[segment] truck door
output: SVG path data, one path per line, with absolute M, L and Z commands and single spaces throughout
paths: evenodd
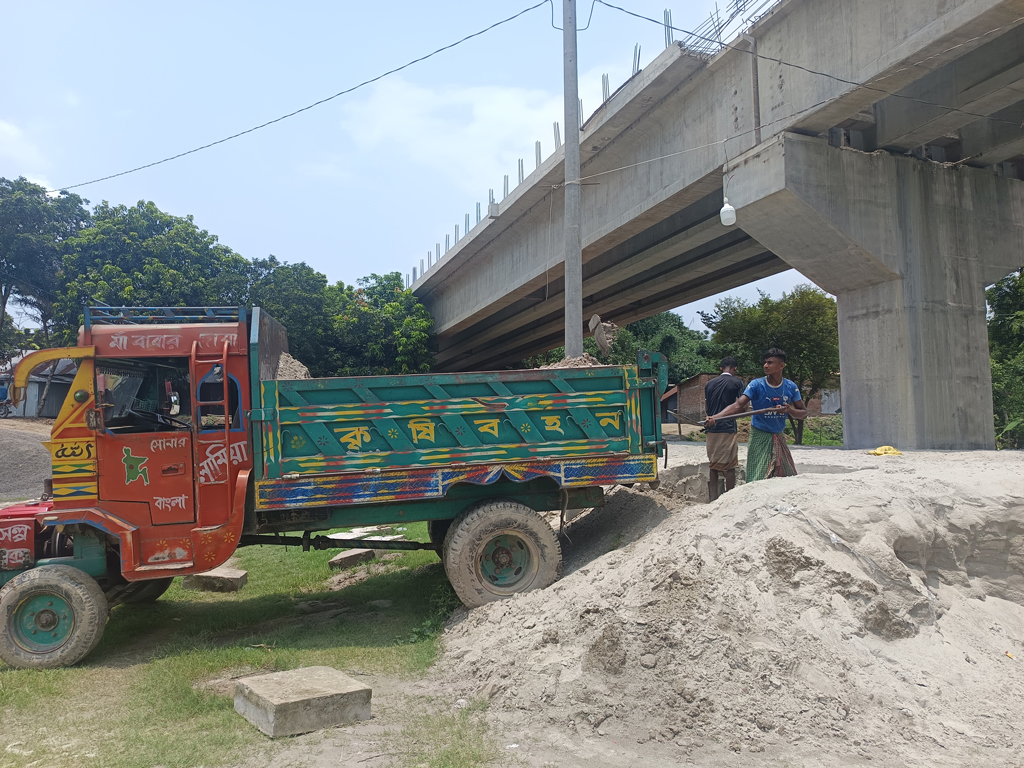
M 190 361 L 192 420 L 195 425 L 194 450 L 195 482 L 199 525 L 203 527 L 226 523 L 231 511 L 235 480 L 240 469 L 251 466 L 244 413 L 248 406 L 247 392 L 242 382 L 246 380 L 246 357 L 231 354 L 231 342 L 223 341 L 218 351 L 201 350 L 198 342 L 194 344 Z
M 193 436 L 189 423 L 172 414 L 169 399 L 161 394 L 168 391 L 173 368 L 142 363 L 132 364 L 119 362 L 116 366 L 97 365 L 97 401 L 104 411 L 104 432 L 97 437 L 99 480 L 99 498 L 104 501 L 145 503 L 148 507 L 149 521 L 133 520 L 136 524 L 168 525 L 194 522 L 196 511 L 193 468 Z

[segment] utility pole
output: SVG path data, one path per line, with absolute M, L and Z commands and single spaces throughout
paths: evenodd
M 580 175 L 578 75 L 576 25 L 576 0 L 563 0 L 564 103 L 565 141 L 564 273 L 565 281 L 565 353 L 567 357 L 577 357 L 583 354 L 582 265 L 581 240 L 581 194 Z

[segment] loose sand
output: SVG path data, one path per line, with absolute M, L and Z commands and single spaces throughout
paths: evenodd
M 852 451 L 796 449 L 801 476 L 741 486 L 712 505 L 689 502 L 703 481 L 695 470 L 704 446 L 674 446 L 675 455 L 659 492 L 617 489 L 604 508 L 579 518 L 567 533 L 588 543 L 576 551 L 567 543 L 567 575 L 551 588 L 455 615 L 445 635 L 445 650 L 435 675 L 452 697 L 490 697 L 490 715 L 527 765 L 861 765 L 1019 765 L 1024 762 L 1024 489 L 1020 453 L 914 453 L 899 457 L 873 457 Z
M 307 367 L 287 352 L 283 352 L 279 357 L 277 375 L 277 380 L 286 380 L 307 379 L 311 378 Z

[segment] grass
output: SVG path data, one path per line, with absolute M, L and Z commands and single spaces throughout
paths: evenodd
M 16 670 L 0 667 L 0 768 L 95 766 L 106 768 L 186 768 L 239 763 L 246 754 L 272 749 L 265 737 L 234 712 L 231 697 L 203 683 L 255 672 L 324 664 L 351 672 L 370 672 L 401 677 L 421 673 L 435 661 L 438 632 L 457 602 L 433 551 L 409 551 L 389 564 L 389 570 L 337 592 L 327 590 L 328 561 L 337 551 L 303 553 L 293 548 L 251 547 L 237 552 L 238 564 L 249 572 L 249 582 L 239 594 L 185 592 L 177 582 L 156 604 L 114 608 L 99 647 L 78 667 L 54 670 Z M 455 718 L 436 737 L 459 739 L 476 725 Z M 442 762 L 435 765 L 472 766 L 483 762 L 476 751 L 454 763 Z M 426 541 L 426 524 L 412 524 L 406 537 Z M 475 736 L 471 742 L 485 752 L 485 742 Z M 370 602 L 391 600 L 388 608 Z
M 443 705 L 433 702 L 417 708 L 410 713 L 401 731 L 390 731 L 385 734 L 386 741 L 404 766 L 434 768 L 460 768 L 485 765 L 492 760 L 499 747 L 488 727 L 483 715 L 487 707 L 486 702 L 474 700 L 465 707 L 451 711 L 444 711 Z

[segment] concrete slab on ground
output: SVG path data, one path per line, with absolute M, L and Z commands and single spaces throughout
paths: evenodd
M 226 566 L 222 566 L 203 573 L 183 576 L 182 588 L 186 590 L 194 590 L 212 592 L 236 592 L 241 590 L 247 582 L 247 571 Z
M 333 668 L 317 666 L 243 678 L 237 681 L 234 702 L 235 710 L 264 733 L 273 738 L 294 735 L 370 718 L 372 691 L 370 687 Z
M 341 552 L 332 558 L 328 564 L 330 569 L 335 570 L 339 570 L 351 567 L 374 559 L 376 555 L 375 550 L 369 549 L 349 549 Z

